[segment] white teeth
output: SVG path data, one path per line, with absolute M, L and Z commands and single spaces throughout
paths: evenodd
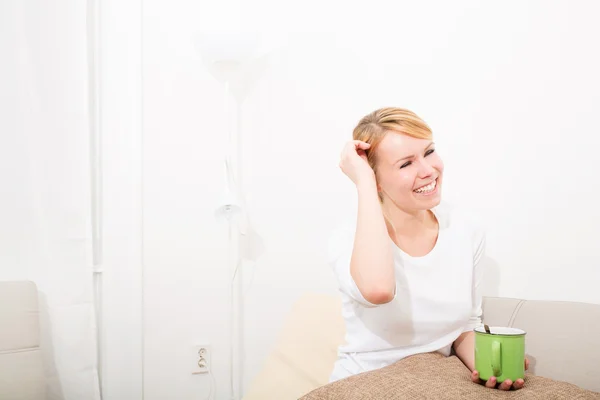
M 435 180 L 426 186 L 413 190 L 417 193 L 428 193 L 434 190 L 436 186 L 437 182 L 437 180 Z

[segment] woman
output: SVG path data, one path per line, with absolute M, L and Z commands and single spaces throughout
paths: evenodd
M 343 299 L 343 314 L 346 324 L 346 344 L 341 347 L 330 381 L 389 365 L 405 357 L 419 353 L 439 352 L 447 356 L 453 351 L 472 372 L 472 381 L 482 383 L 474 366 L 474 328 L 481 324 L 482 304 L 480 289 L 485 238 L 483 232 L 463 214 L 441 202 L 444 167 L 432 140 L 432 133 L 427 124 L 411 111 L 395 108 L 384 108 L 365 116 L 354 129 L 353 138 L 345 147 L 341 155 L 340 168 L 356 185 L 358 200 L 358 216 L 354 224 L 335 233 L 330 244 L 330 257 Z M 522 388 L 524 380 L 498 382 L 492 378 L 484 383 L 487 387 L 505 390 Z

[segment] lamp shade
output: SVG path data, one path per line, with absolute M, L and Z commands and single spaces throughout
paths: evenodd
M 242 213 L 242 208 L 240 203 L 236 195 L 230 190 L 226 190 L 215 210 L 215 217 L 218 219 L 228 219 L 234 217 L 236 217 Z
M 252 32 L 238 31 L 213 31 L 209 32 L 204 32 L 198 35 L 195 41 L 196 48 L 207 68 L 212 75 L 220 82 L 230 81 L 234 79 L 240 68 L 243 64 L 255 57 L 260 43 L 260 39 L 258 35 Z

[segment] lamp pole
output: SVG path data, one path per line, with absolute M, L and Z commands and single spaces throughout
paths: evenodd
M 226 218 L 228 225 L 228 251 L 227 258 L 231 274 L 230 293 L 229 337 L 230 341 L 230 394 L 232 400 L 240 400 L 242 396 L 244 357 L 244 325 L 243 288 L 243 259 L 240 245 L 244 232 L 240 231 L 247 216 L 242 191 L 242 154 L 241 123 L 240 119 L 242 98 L 233 94 L 232 85 L 240 84 L 241 72 L 251 58 L 257 46 L 255 38 L 247 33 L 235 32 L 214 32 L 203 36 L 196 43 L 201 56 L 209 71 L 223 86 L 224 91 L 223 104 L 227 143 L 225 152 L 226 194 L 224 201 L 216 210 L 217 217 Z M 232 100 L 235 100 L 235 107 L 232 107 Z

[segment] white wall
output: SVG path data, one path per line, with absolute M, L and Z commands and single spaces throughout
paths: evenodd
M 101 178 L 102 183 L 100 187 L 102 232 L 101 260 L 103 288 L 102 317 L 103 321 L 101 357 L 103 400 L 141 400 L 143 393 L 143 322 L 142 219 L 142 61 L 141 46 L 142 22 L 141 1 L 101 0 L 99 6 L 99 70 L 100 88 L 99 99 Z
M 600 235 L 600 185 L 594 164 L 600 140 L 600 124 L 596 114 L 600 104 L 600 58 L 596 49 L 600 30 L 594 19 L 600 10 L 597 2 L 540 1 L 491 3 L 471 2 L 384 2 L 357 7 L 341 1 L 284 3 L 271 0 L 254 0 L 232 8 L 232 22 L 269 32 L 285 28 L 286 47 L 272 55 L 270 67 L 246 101 L 243 115 L 245 184 L 249 206 L 268 249 L 257 265 L 246 299 L 247 383 L 260 367 L 289 307 L 300 294 L 309 290 L 335 293 L 335 286 L 324 256 L 327 233 L 341 219 L 353 217 L 354 189 L 337 168 L 338 153 L 360 116 L 380 106 L 407 106 L 428 121 L 437 135 L 438 149 L 446 163 L 445 198 L 471 208 L 487 224 L 491 277 L 486 293 L 535 299 L 554 299 L 600 303 L 597 283 L 600 279 L 596 242 Z M 212 2 L 146 0 L 143 7 L 144 72 L 143 155 L 145 334 L 145 399 L 196 398 L 208 390 L 208 377 L 189 375 L 189 350 L 193 342 L 210 342 L 219 400 L 227 398 L 228 351 L 227 326 L 229 272 L 224 254 L 226 231 L 212 216 L 220 191 L 220 150 L 223 129 L 220 87 L 203 68 L 190 40 L 195 31 L 213 27 L 226 13 Z

